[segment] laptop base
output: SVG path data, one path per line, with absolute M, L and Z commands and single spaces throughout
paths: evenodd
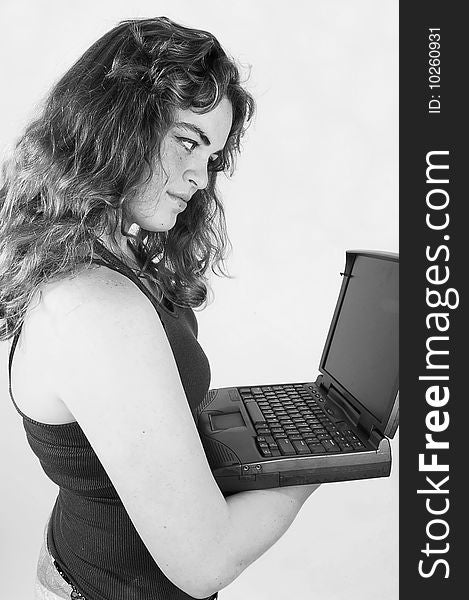
M 240 388 L 223 388 L 210 391 L 199 410 L 198 427 L 204 449 L 213 474 L 222 492 L 227 494 L 256 489 L 263 489 L 294 485 L 300 485 L 363 479 L 389 476 L 391 467 L 391 452 L 389 440 L 375 431 L 372 436 L 368 436 L 351 422 L 345 413 L 333 401 L 326 397 L 320 398 L 320 405 L 330 416 L 331 421 L 339 428 L 353 430 L 363 447 L 360 451 L 353 451 L 336 453 L 308 454 L 290 456 L 266 457 L 262 456 L 256 443 L 256 427 L 239 392 Z M 290 384 L 305 394 L 318 387 L 316 383 Z

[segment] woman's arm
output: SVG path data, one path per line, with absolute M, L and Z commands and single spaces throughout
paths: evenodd
M 248 566 L 258 558 L 282 536 L 292 523 L 307 498 L 318 488 L 319 484 L 312 485 L 293 486 L 263 490 L 255 490 L 238 493 L 226 499 L 229 506 L 231 530 L 230 535 L 232 546 L 237 552 L 220 586 L 214 585 L 214 591 L 226 586 L 232 581 Z
M 171 349 L 162 325 L 151 303 L 126 277 L 106 269 L 92 269 L 59 284 L 43 295 L 43 310 L 48 319 L 55 353 L 50 374 L 57 383 L 57 393 L 76 418 L 109 476 L 144 544 L 167 577 L 187 593 L 197 598 L 205 597 L 227 585 L 277 540 L 289 526 L 306 498 L 317 486 L 296 487 L 238 493 L 225 500 L 211 472 L 185 396 Z

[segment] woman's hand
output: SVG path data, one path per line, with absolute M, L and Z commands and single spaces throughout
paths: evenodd
M 315 491 L 321 484 L 306 484 L 304 485 L 286 486 L 278 489 L 295 500 L 299 502 L 304 503 L 310 495 L 312 495 Z
M 299 485 L 279 487 L 262 490 L 255 490 L 251 491 L 265 494 L 266 497 L 276 495 L 279 497 L 285 497 L 291 500 L 291 506 L 298 512 L 304 503 L 315 491 L 321 484 L 306 484 L 304 485 Z M 245 492 L 248 494 L 251 492 Z

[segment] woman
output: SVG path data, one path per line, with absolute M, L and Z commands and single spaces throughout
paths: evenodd
M 230 170 L 244 130 L 253 113 L 254 101 L 240 85 L 238 70 L 211 34 L 178 25 L 165 18 L 123 22 L 97 41 L 54 87 L 39 118 L 26 129 L 6 170 L 0 198 L 0 311 L 1 340 L 12 339 L 10 358 L 10 394 L 23 419 L 28 441 L 47 475 L 60 487 L 47 529 L 45 545 L 39 559 L 36 598 L 85 598 L 89 600 L 213 598 L 284 533 L 315 486 L 244 492 L 224 498 L 210 472 L 192 416 L 209 387 L 209 365 L 196 339 L 197 326 L 192 309 L 206 302 L 206 274 L 209 269 L 221 271 L 227 242 L 222 208 L 215 189 L 217 172 Z

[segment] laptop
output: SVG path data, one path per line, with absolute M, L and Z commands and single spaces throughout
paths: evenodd
M 390 476 L 391 454 L 390 440 L 397 430 L 399 414 L 398 385 L 399 302 L 398 297 L 399 255 L 381 251 L 347 251 L 339 295 L 318 368 L 319 372 L 305 382 L 232 387 L 209 390 L 196 415 L 197 426 L 210 467 L 222 492 L 228 494 L 247 490 Z

